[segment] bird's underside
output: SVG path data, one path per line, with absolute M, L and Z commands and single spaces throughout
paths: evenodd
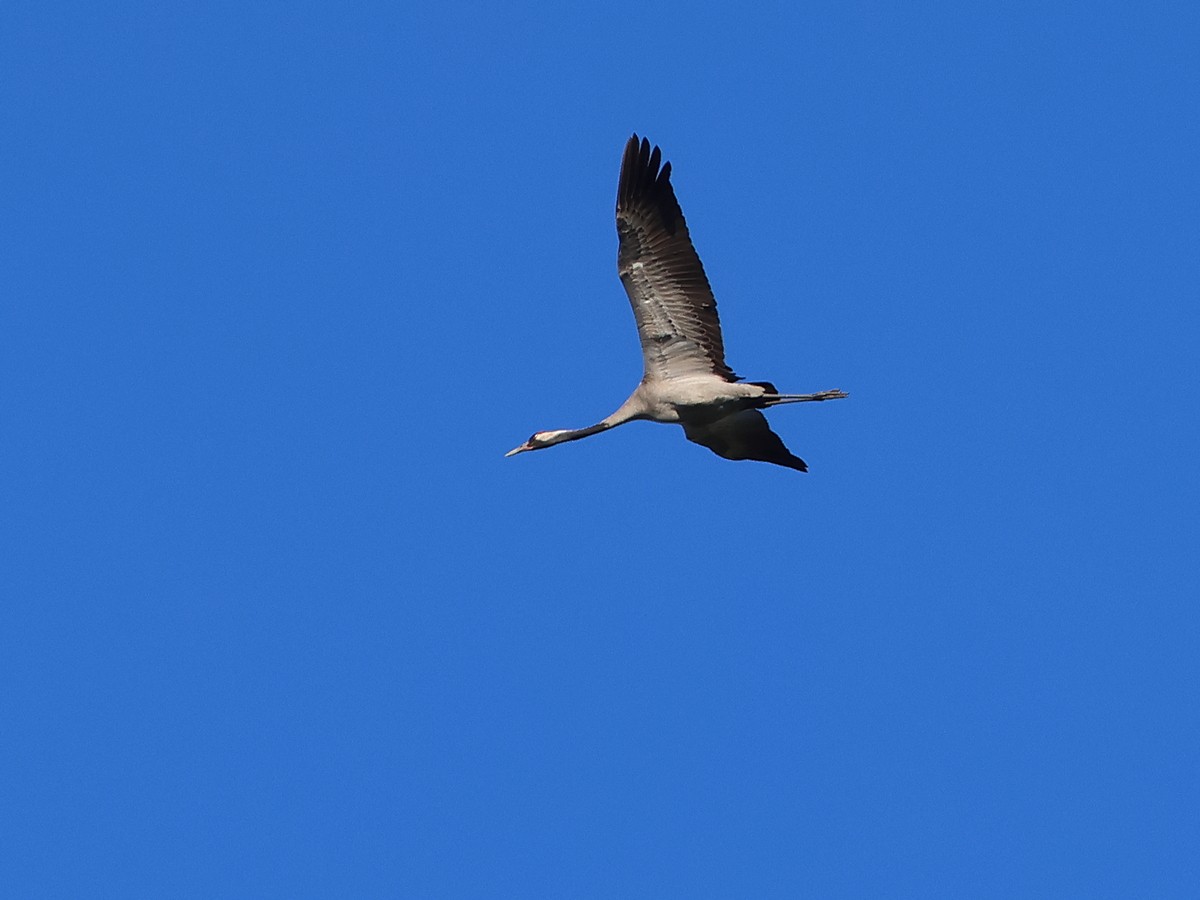
M 708 448 L 718 455 L 731 460 L 756 460 L 780 465 L 800 471 L 807 471 L 807 464 L 788 450 L 779 436 L 773 432 L 761 410 L 777 405 L 799 402 L 817 402 L 844 396 L 839 390 L 803 395 L 780 394 L 770 382 L 729 382 L 713 374 L 679 379 L 663 385 L 642 382 L 618 412 L 637 410 L 642 413 L 638 417 L 665 423 L 678 423 L 683 429 L 688 440 Z
M 670 182 L 671 164 L 662 162 L 660 149 L 635 135 L 626 143 L 617 192 L 618 271 L 632 308 L 643 355 L 644 377 L 636 390 L 616 412 L 595 425 L 583 429 L 538 432 L 509 455 L 583 438 L 635 419 L 681 424 L 688 439 L 727 459 L 763 461 L 806 472 L 807 464 L 788 450 L 779 436 L 772 432 L 761 409 L 787 403 L 836 399 L 848 396 L 839 390 L 801 395 L 780 394 L 767 382 L 742 382 L 725 361 L 723 340 L 714 296 Z

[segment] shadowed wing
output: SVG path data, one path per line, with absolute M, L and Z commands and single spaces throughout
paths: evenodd
M 618 270 L 632 306 L 642 346 L 646 376 L 663 379 L 692 374 L 715 375 L 732 382 L 739 379 L 726 364 L 716 302 L 700 260 L 692 244 L 684 218 L 670 182 L 670 162 L 660 166 L 661 151 L 635 135 L 626 144 L 619 181 L 616 214 L 619 239 Z
M 765 417 L 761 412 L 752 409 L 737 412 L 711 422 L 693 422 L 685 421 L 681 423 L 688 440 L 707 447 L 719 456 L 733 460 L 754 460 L 772 463 L 806 472 L 807 464 L 788 450 L 779 436 L 772 432 Z

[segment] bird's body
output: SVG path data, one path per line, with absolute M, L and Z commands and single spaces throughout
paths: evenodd
M 639 412 L 633 418 L 642 418 L 664 423 L 682 423 L 706 413 L 722 415 L 738 410 L 747 401 L 762 397 L 765 392 L 758 385 L 728 382 L 715 375 L 698 373 L 674 378 L 642 380 L 621 409 Z
M 616 217 L 619 239 L 618 270 L 632 306 L 643 352 L 644 377 L 627 400 L 610 416 L 588 428 L 538 432 L 509 455 L 583 438 L 636 419 L 683 425 L 686 437 L 728 459 L 758 459 L 806 472 L 805 462 L 789 452 L 759 410 L 778 404 L 843 398 L 841 390 L 801 395 L 779 394 L 769 382 L 744 382 L 727 366 L 715 300 L 670 183 L 670 162 L 660 166 L 661 151 L 633 135 L 625 147 L 618 189 Z

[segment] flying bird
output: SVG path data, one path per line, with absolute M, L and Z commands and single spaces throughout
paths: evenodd
M 791 453 L 770 427 L 761 410 L 782 404 L 840 399 L 849 396 L 838 389 L 809 394 L 780 394 L 770 382 L 743 382 L 726 363 L 715 298 L 690 236 L 670 180 L 671 163 L 663 163 L 660 149 L 634 134 L 625 145 L 617 193 L 618 271 L 633 310 L 644 359 L 644 376 L 631 395 L 616 411 L 598 423 L 581 429 L 540 431 L 505 455 L 510 456 L 594 435 L 630 421 L 641 419 L 682 425 L 686 438 L 730 460 L 757 460 L 807 472 L 805 461 Z

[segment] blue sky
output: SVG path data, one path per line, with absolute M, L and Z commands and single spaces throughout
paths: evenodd
M 1200 820 L 1197 562 L 1200 245 L 1200 18 L 1191 4 L 646 4 L 439 6 L 364 4 L 8 4 L 0 15 L 2 492 L 0 879 L 15 896 L 949 896 L 1172 896 L 1195 891 Z M 669 427 L 644 423 L 514 460 L 501 455 L 536 430 L 584 426 L 613 411 L 642 374 L 637 339 L 615 268 L 614 198 L 621 148 L 634 130 L 661 145 L 719 303 L 731 367 L 794 392 L 843 387 L 851 400 L 774 410 L 770 420 L 811 473 L 719 459 Z

